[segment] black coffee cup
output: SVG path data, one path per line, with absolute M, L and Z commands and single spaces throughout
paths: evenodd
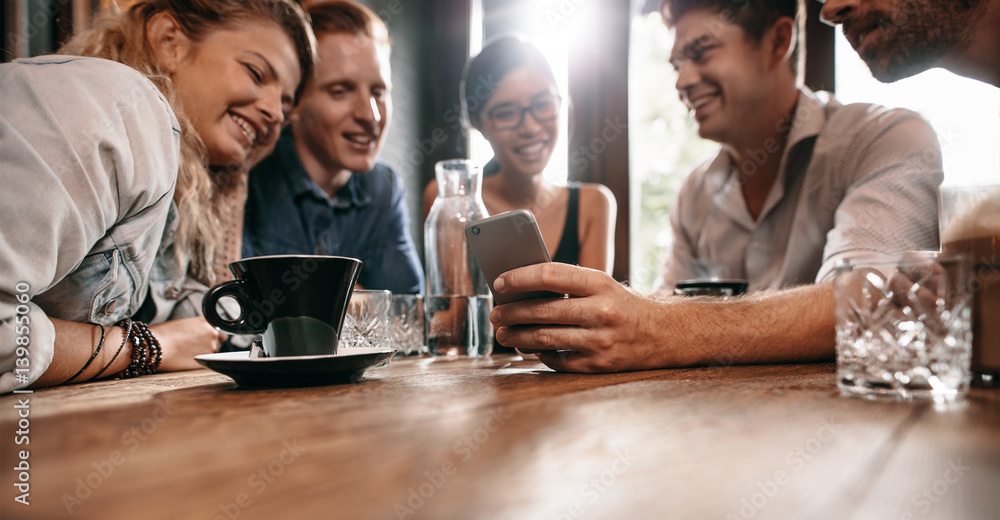
M 248 258 L 230 263 L 230 268 L 237 279 L 216 285 L 207 292 L 203 300 L 204 316 L 210 324 L 232 334 L 261 334 L 264 351 L 268 357 L 320 355 L 332 355 L 337 353 L 339 339 L 350 298 L 361 269 L 362 261 L 353 258 L 305 255 L 280 255 Z M 239 304 L 241 314 L 235 319 L 228 319 L 218 314 L 217 305 L 220 299 L 230 297 Z
M 716 296 L 729 297 L 741 295 L 746 292 L 748 285 L 747 280 L 687 280 L 676 283 L 675 294 L 690 296 Z

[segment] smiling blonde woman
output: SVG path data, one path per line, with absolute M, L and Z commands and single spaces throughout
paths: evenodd
M 149 0 L 136 2 L 128 11 L 105 14 L 91 31 L 77 35 L 61 52 L 105 59 L 56 56 L 19 61 L 0 67 L 4 95 L 0 110 L 4 191 L 3 218 L 14 225 L 0 240 L 0 391 L 83 381 L 119 374 L 123 377 L 196 367 L 192 356 L 216 350 L 222 337 L 200 317 L 149 326 L 131 319 L 144 303 L 152 271 L 160 270 L 163 277 L 212 283 L 218 263 L 227 257 L 227 230 L 219 202 L 240 180 L 247 165 L 272 144 L 285 117 L 313 72 L 314 40 L 306 15 L 290 0 Z

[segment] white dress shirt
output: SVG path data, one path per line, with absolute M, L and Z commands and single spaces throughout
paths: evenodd
M 802 87 L 776 180 L 756 221 L 751 217 L 741 190 L 739 174 L 729 153 L 723 150 L 689 173 L 669 214 L 674 238 L 657 286 L 670 291 L 678 281 L 693 279 L 748 279 L 750 290 L 786 287 L 822 281 L 830 278 L 838 261 L 865 254 L 938 249 L 937 189 L 943 178 L 940 148 L 932 127 L 915 112 L 862 103 L 845 105 Z

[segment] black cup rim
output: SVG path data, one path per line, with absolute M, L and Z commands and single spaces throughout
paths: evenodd
M 358 262 L 362 262 L 357 258 L 341 256 L 319 255 L 295 254 L 280 254 L 278 255 L 266 255 L 243 258 L 231 262 L 232 264 L 253 261 L 271 259 L 340 259 Z
M 677 282 L 676 287 L 676 291 L 683 294 L 691 290 L 706 289 L 727 289 L 731 292 L 730 296 L 738 296 L 746 293 L 749 283 L 747 280 L 733 279 L 703 279 L 699 280 L 685 280 Z M 701 294 L 695 291 L 694 295 Z
M 737 289 L 738 288 L 745 290 L 748 285 L 748 281 L 739 279 L 713 279 L 707 280 L 695 279 L 678 281 L 676 287 L 680 289 L 689 288 L 705 288 L 720 287 Z

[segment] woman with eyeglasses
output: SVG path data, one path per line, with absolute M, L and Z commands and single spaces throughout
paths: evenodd
M 616 203 L 611 191 L 601 184 L 579 183 L 559 186 L 545 179 L 543 173 L 549 163 L 559 135 L 558 118 L 562 102 L 552 69 L 543 55 L 534 45 L 517 36 L 505 35 L 491 41 L 466 66 L 461 85 L 463 115 L 469 124 L 480 132 L 491 145 L 495 156 L 485 167 L 482 194 L 487 209 L 491 215 L 518 209 L 529 209 L 534 215 L 553 261 L 578 265 L 611 273 L 614 257 L 614 229 Z M 432 181 L 424 192 L 424 218 L 433 202 L 437 191 L 436 181 Z

